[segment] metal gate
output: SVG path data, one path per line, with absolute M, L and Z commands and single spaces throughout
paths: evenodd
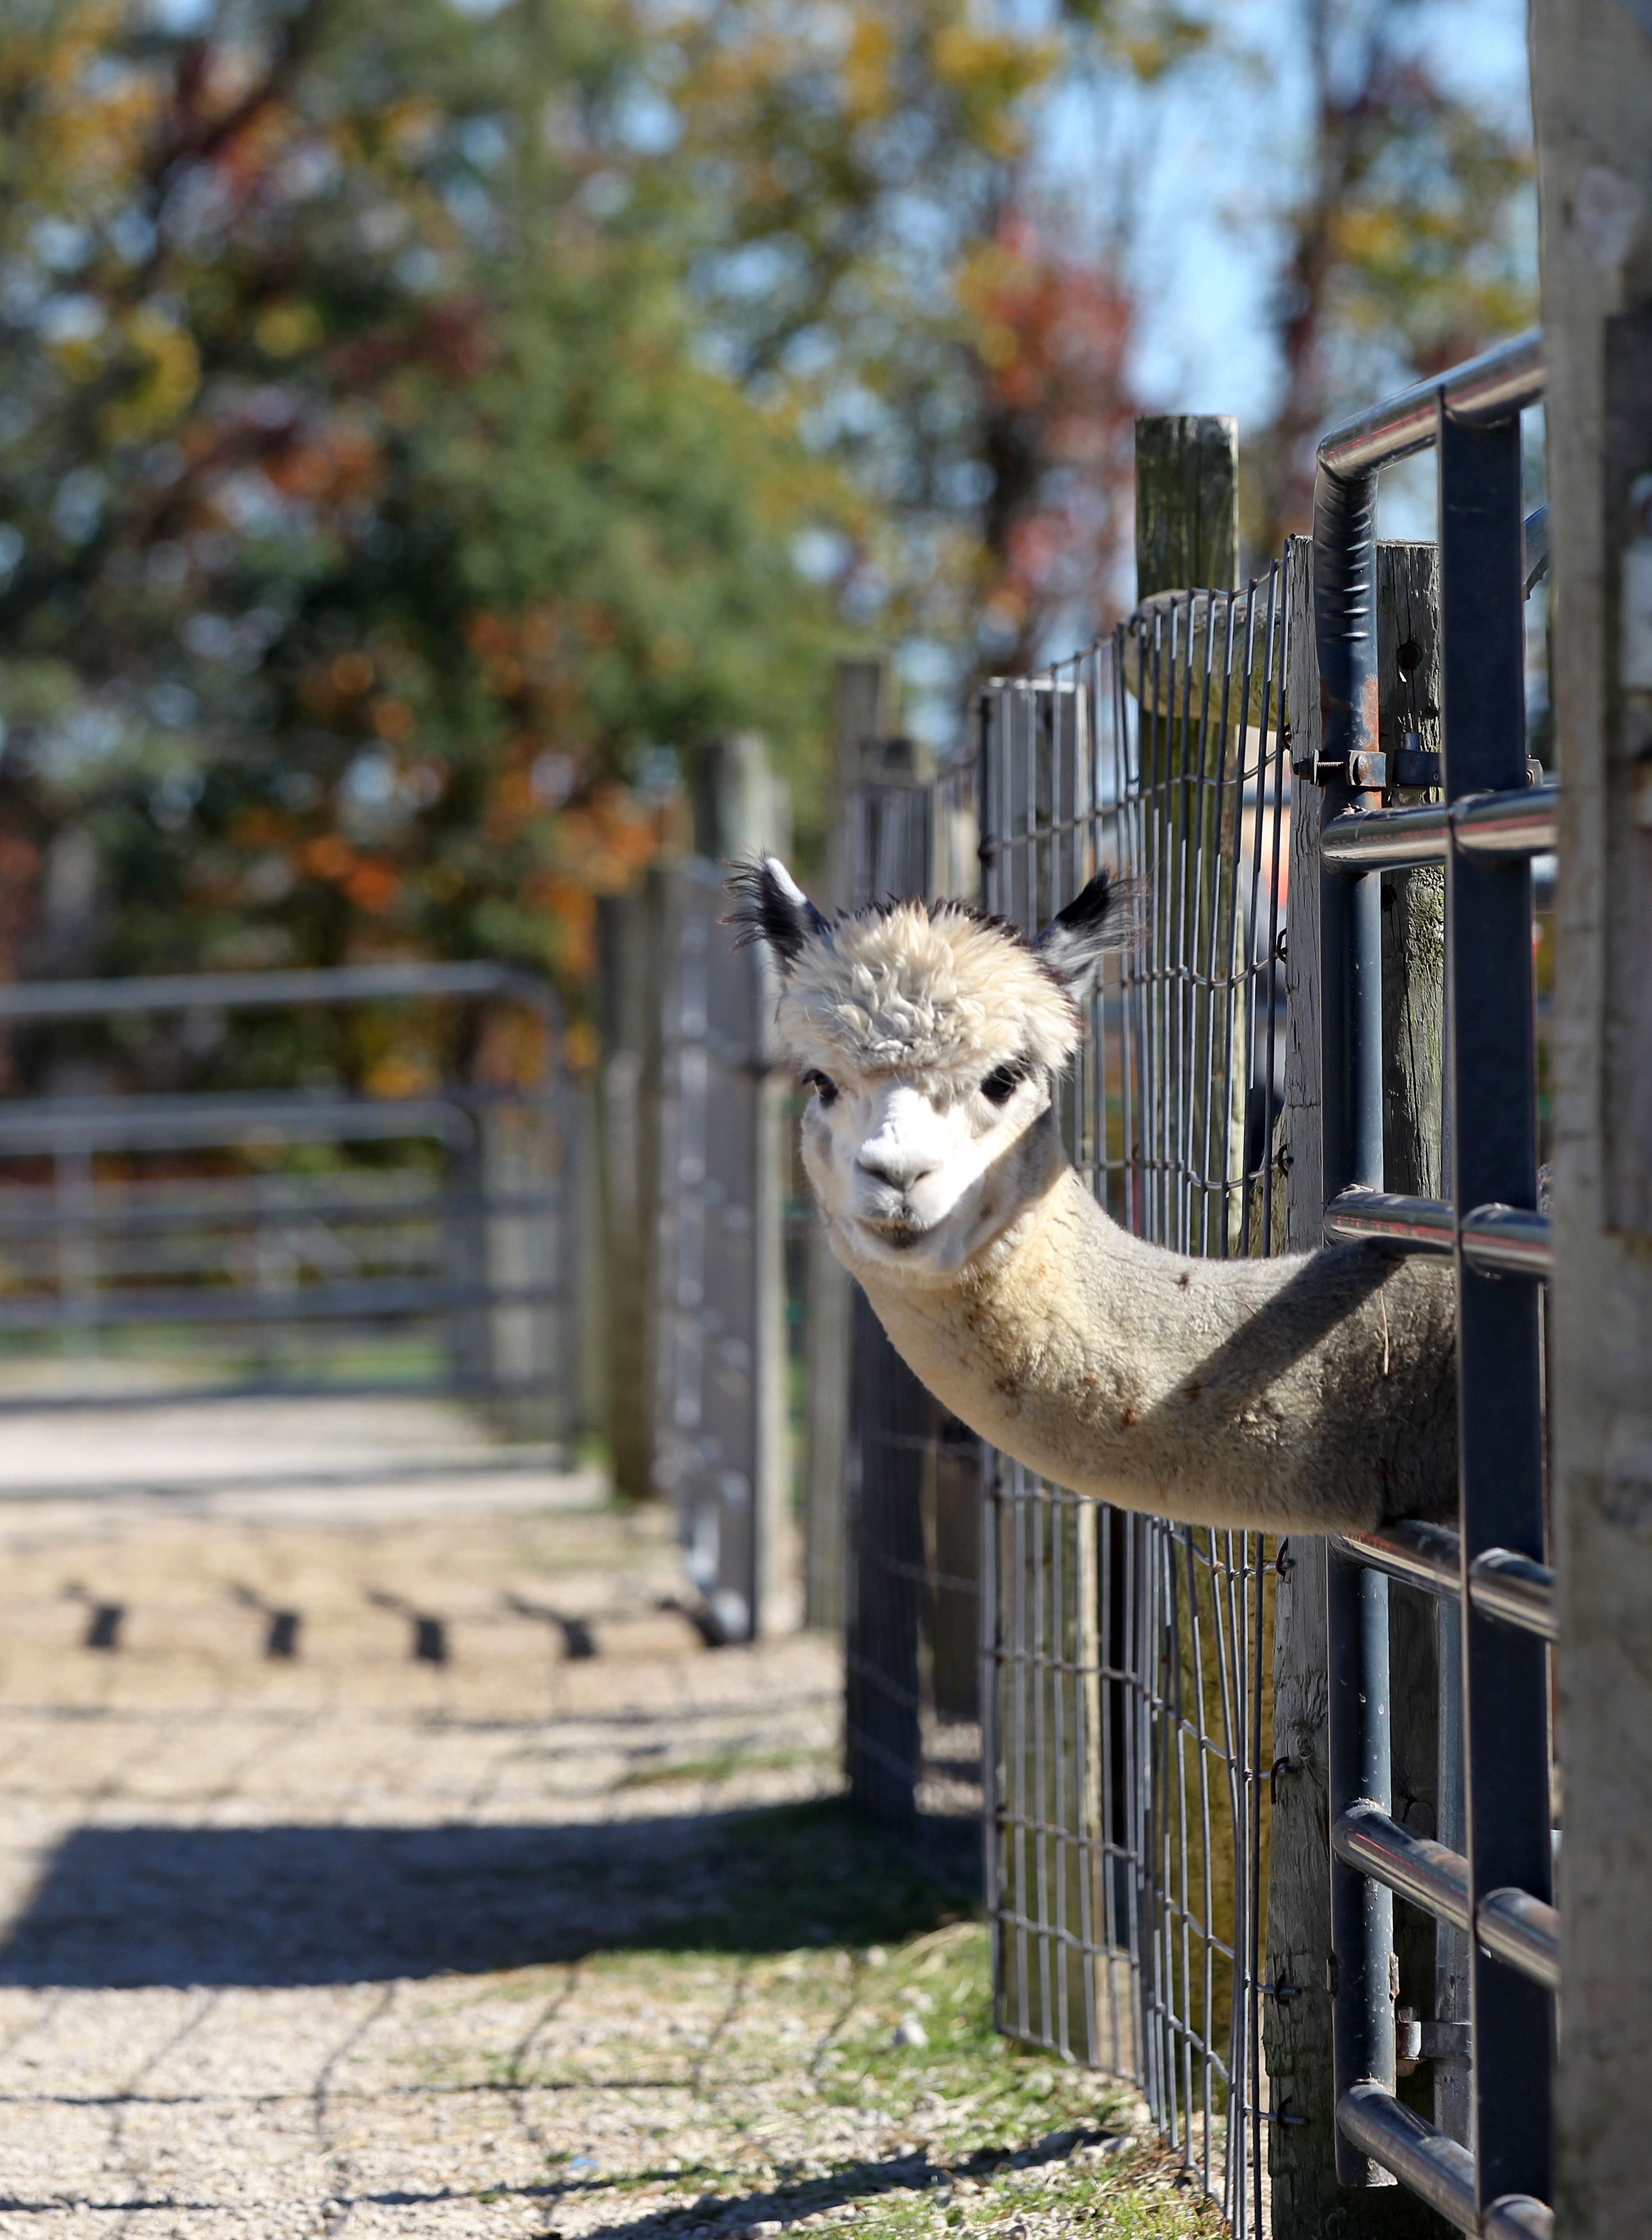
M 1325 735 L 1316 764 L 1296 774 L 1323 787 L 1322 910 L 1325 1234 L 1453 1257 L 1458 1298 L 1460 1530 L 1402 1525 L 1332 1541 L 1329 1565 L 1334 2040 L 1339 2179 L 1370 2184 L 1377 2164 L 1468 2233 L 1547 2234 L 1558 1944 L 1553 1906 L 1549 1650 L 1555 1631 L 1553 1577 L 1547 1566 L 1538 1286 L 1549 1270 L 1549 1227 L 1537 1202 L 1530 859 L 1555 847 L 1555 792 L 1531 783 L 1525 749 L 1521 410 L 1542 396 L 1542 337 L 1534 333 L 1342 423 L 1319 445 L 1315 531 L 1316 624 Z M 1389 771 L 1376 732 L 1375 509 L 1382 466 L 1431 446 L 1438 455 L 1444 800 L 1437 805 L 1382 807 Z M 1426 862 L 1445 864 L 1450 1202 L 1383 1194 L 1379 874 Z M 1387 1584 L 1393 1577 L 1452 1599 L 1461 1610 L 1465 1843 L 1462 1851 L 1419 1839 L 1391 1817 Z M 1469 1937 L 1472 2139 L 1455 2142 L 1396 2099 L 1396 2018 L 1389 1978 L 1395 1893 Z
M 1262 2228 L 1257 1962 L 1266 1841 L 1271 1570 L 1262 1535 L 1190 1529 L 1115 1511 L 993 1457 L 988 1495 L 983 1582 L 988 1894 L 997 2018 L 1009 2032 L 1136 2082 L 1162 2132 L 1242 2235 Z M 1110 1214 L 1137 1235 L 1213 1257 L 1266 1254 L 1276 1240 L 1271 1163 L 1285 744 L 1281 696 L 1288 570 L 1282 562 L 1244 591 L 1165 595 L 1091 652 L 1034 679 L 996 682 L 983 696 L 979 783 L 983 903 L 1032 935 L 1105 863 L 1124 877 L 1136 911 L 1135 938 L 1108 963 L 1071 1079 L 1058 1085 L 1058 1113 L 1074 1163 Z
M 217 1036 L 224 1014 L 460 1000 L 525 1007 L 535 1023 L 536 1077 L 523 1089 L 439 1083 L 412 1095 L 368 1096 L 331 1089 L 43 1097 L 0 1101 L 0 1408 L 410 1392 L 465 1394 L 497 1408 L 516 1432 L 559 1440 L 568 1437 L 573 1383 L 567 1274 L 570 1143 L 556 997 L 543 981 L 504 965 L 477 962 L 24 984 L 0 990 L 0 1021 L 15 1033 L 77 1022 L 128 1037 L 148 1020 L 180 1015 L 198 1042 Z

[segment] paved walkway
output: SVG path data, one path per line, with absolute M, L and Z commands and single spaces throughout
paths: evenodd
M 813 1637 L 713 1653 L 675 1602 L 679 1575 L 662 1520 L 608 1512 L 594 1482 L 501 1466 L 460 1420 L 433 1410 L 252 1409 L 186 1419 L 158 1410 L 72 1420 L 57 1437 L 0 1425 L 0 2235 L 181 2236 L 731 2234 L 871 2216 L 879 2230 L 943 2230 L 973 2199 L 995 2230 L 1029 2233 L 1072 2222 L 1037 2207 L 1055 2170 L 1103 2198 L 1127 2127 L 1103 2086 L 1006 2056 L 988 2026 L 982 1931 L 869 1843 L 836 1804 L 840 1676 L 832 1650 Z M 1160 2187 L 1147 2230 L 1193 2230 L 1193 2210 Z

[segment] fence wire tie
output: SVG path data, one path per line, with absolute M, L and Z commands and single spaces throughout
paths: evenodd
M 1282 1756 L 1274 1760 L 1269 1770 L 1269 1805 L 1276 1808 L 1278 1801 L 1277 1790 L 1278 1780 L 1282 1774 L 1287 1775 L 1297 1773 L 1302 1770 L 1296 1761 L 1287 1756 Z
M 1289 2101 L 1288 2097 L 1278 2110 L 1257 2110 L 1254 2111 L 1262 2121 L 1289 2127 L 1308 2126 L 1311 2120 L 1308 2116 L 1291 2112 Z

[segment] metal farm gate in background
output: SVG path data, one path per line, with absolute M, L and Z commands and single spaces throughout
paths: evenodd
M 0 1408 L 353 1394 L 453 1393 L 482 1402 L 516 1436 L 563 1442 L 570 1434 L 574 1388 L 569 1286 L 570 1114 L 562 1081 L 559 1011 L 546 983 L 506 965 L 417 964 L 38 983 L 0 990 L 0 1025 L 14 1035 L 94 1031 L 143 1063 L 142 1040 L 163 1017 L 178 1021 L 183 1050 L 197 1061 L 223 1043 L 227 1016 L 464 1002 L 526 1010 L 534 1077 L 523 1088 L 437 1081 L 400 1095 L 287 1087 L 210 1093 L 103 1093 L 8 1098 L 0 1107 Z M 291 1055 L 271 1045 L 256 1060 L 258 1072 L 279 1072 Z

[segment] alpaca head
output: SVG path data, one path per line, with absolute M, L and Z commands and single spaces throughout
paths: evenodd
M 738 941 L 765 943 L 779 972 L 778 1036 L 811 1097 L 803 1123 L 803 1160 L 838 1255 L 851 1267 L 872 1266 L 908 1283 L 946 1281 L 1027 1218 L 1065 1162 L 1051 1117 L 1053 1081 L 1081 1037 L 1081 1009 L 1105 949 L 1115 944 L 1116 886 L 1102 873 L 1033 941 L 962 902 L 881 903 L 827 921 L 773 858 L 738 870 L 729 884 Z

